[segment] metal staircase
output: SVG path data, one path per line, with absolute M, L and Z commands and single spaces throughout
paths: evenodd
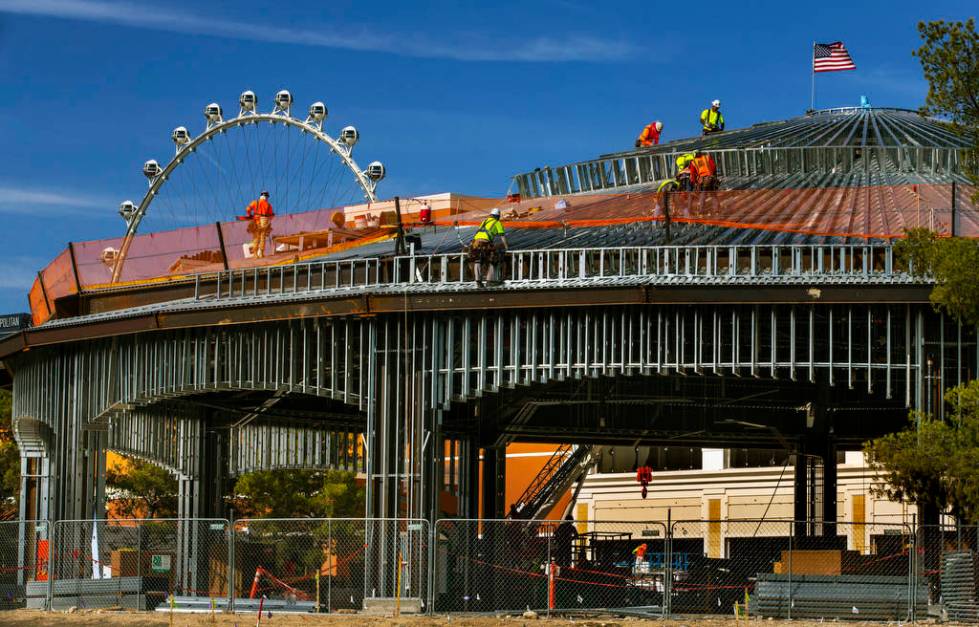
M 542 518 L 548 514 L 565 492 L 588 471 L 595 462 L 602 447 L 589 445 L 561 445 L 554 453 L 514 505 L 507 518 L 525 520 Z

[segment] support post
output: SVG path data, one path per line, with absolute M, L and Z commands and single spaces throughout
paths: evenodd
M 215 223 L 222 260 L 224 270 L 227 271 L 229 267 L 226 249 L 224 240 L 222 227 L 220 221 L 216 221 Z
M 81 286 L 78 272 L 77 261 L 74 246 L 72 242 L 68 242 L 69 255 L 71 263 L 76 293 L 81 295 Z M 954 191 L 953 193 L 953 200 L 954 198 Z M 954 188 L 954 182 L 953 184 L 953 190 Z
M 47 291 L 45 286 L 42 271 L 37 271 L 37 277 L 48 313 L 50 317 L 54 315 L 54 309 L 48 296 Z
M 793 517 L 796 522 L 795 535 L 802 537 L 808 536 L 808 522 L 809 518 L 808 459 L 805 453 L 805 445 L 800 442 L 797 449 L 795 459 L 794 486 L 794 513 Z
M 505 447 L 490 447 L 484 449 L 481 496 L 482 502 L 482 518 L 488 520 L 503 518 L 506 458 Z
M 816 42 L 813 40 L 811 48 L 810 66 L 811 76 L 811 97 L 809 110 L 811 111 L 815 110 L 815 48 Z
M 828 437 L 822 457 L 823 464 L 822 529 L 824 536 L 837 536 L 836 527 L 838 514 L 837 493 L 838 476 L 837 461 L 837 450 L 835 442 Z
M 395 245 L 395 256 L 402 256 L 406 255 L 405 236 L 402 219 L 399 196 L 395 196 L 394 200 L 397 224 L 397 235 Z
M 464 518 L 473 519 L 479 518 L 480 493 L 479 471 L 480 467 L 480 449 L 477 440 L 473 437 L 463 440 L 460 453 L 462 457 L 462 470 L 460 480 L 460 513 Z

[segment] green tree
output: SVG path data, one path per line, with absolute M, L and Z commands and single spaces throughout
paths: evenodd
M 0 518 L 6 519 L 16 515 L 18 510 L 18 502 L 20 491 L 20 457 L 19 450 L 13 436 L 12 423 L 12 394 L 5 390 L 0 390 Z
M 895 248 L 899 261 L 915 275 L 927 277 L 936 281 L 929 298 L 937 309 L 966 324 L 979 325 L 979 283 L 976 276 L 976 270 L 979 266 L 979 245 L 975 240 L 959 237 L 943 238 L 926 229 L 913 229 L 907 232 L 907 237 L 896 244 Z
M 870 465 L 886 484 L 875 490 L 879 495 L 935 507 L 940 511 L 949 511 L 965 520 L 976 521 L 979 513 L 979 381 L 972 381 L 946 393 L 949 421 L 942 421 L 921 412 L 912 412 L 909 425 L 903 430 L 866 443 L 865 449 Z M 916 275 L 929 278 L 935 282 L 929 298 L 936 309 L 967 325 L 979 326 L 979 283 L 976 279 L 976 270 L 979 266 L 979 244 L 973 240 L 959 237 L 943 238 L 924 228 L 908 231 L 906 238 L 895 245 L 899 262 Z
M 975 380 L 947 391 L 946 400 L 950 408 L 948 421 L 939 420 L 922 413 L 912 413 L 911 422 L 903 431 L 887 435 L 867 443 L 864 450 L 870 466 L 884 483 L 874 489 L 877 494 L 896 500 L 905 500 L 921 505 L 933 505 L 940 511 L 948 511 L 965 521 L 979 522 L 979 382 Z
M 140 460 L 130 459 L 128 465 L 117 464 L 107 468 L 106 483 L 115 493 L 110 497 L 120 515 L 131 518 L 164 518 L 177 516 L 178 482 L 172 474 L 160 467 Z
M 942 117 L 957 132 L 971 140 L 974 148 L 966 152 L 965 173 L 973 183 L 979 184 L 979 36 L 976 31 L 974 17 L 964 22 L 948 22 L 942 21 L 920 22 L 917 26 L 923 43 L 914 53 L 921 63 L 929 88 L 922 113 Z
M 288 518 L 293 517 L 362 517 L 365 510 L 365 497 L 364 488 L 352 472 L 333 470 L 276 470 L 252 472 L 242 475 L 235 484 L 233 503 L 237 512 L 246 517 Z

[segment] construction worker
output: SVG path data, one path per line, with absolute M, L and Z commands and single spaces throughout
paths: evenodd
M 635 143 L 635 147 L 647 147 L 655 145 L 658 145 L 663 125 L 661 121 L 656 121 L 645 126 Z
M 470 253 L 474 261 L 474 272 L 477 284 L 482 287 L 484 283 L 501 282 L 503 253 L 508 247 L 505 235 L 505 230 L 500 218 L 500 212 L 499 208 L 493 208 L 489 216 L 482 223 L 474 235 L 470 249 Z M 503 249 L 498 248 L 496 243 L 498 237 Z M 486 270 L 485 277 L 483 273 L 484 265 Z
M 718 183 L 716 173 L 716 163 L 711 155 L 698 150 L 694 159 L 690 162 L 689 169 L 691 176 L 691 183 L 693 187 L 699 191 L 715 191 L 718 187 Z
M 712 133 L 723 131 L 725 126 L 724 118 L 719 109 L 720 105 L 720 100 L 713 100 L 709 109 L 704 109 L 700 116 L 700 120 L 702 127 L 702 135 L 708 135 Z
M 679 185 L 680 191 L 689 191 L 693 189 L 692 178 L 692 173 L 690 165 L 696 157 L 696 152 L 690 152 L 679 155 L 676 159 L 676 179 Z
M 648 549 L 647 543 L 642 543 L 635 548 L 632 553 L 635 555 L 634 566 L 634 572 L 636 573 L 647 572 L 645 556 Z
M 274 216 L 273 208 L 269 201 L 269 191 L 262 191 L 258 200 L 253 201 L 247 206 L 245 219 L 251 220 L 247 231 L 253 235 L 252 252 L 256 258 L 263 258 L 265 254 L 266 240 L 271 231 L 271 220 Z
M 697 155 L 693 152 L 680 154 L 675 160 L 676 166 L 676 171 L 674 177 L 664 180 L 658 187 L 657 193 L 683 191 L 692 191 L 690 165 Z

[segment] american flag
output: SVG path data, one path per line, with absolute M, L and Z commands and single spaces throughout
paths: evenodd
M 813 72 L 825 72 L 851 70 L 855 70 L 856 66 L 842 42 L 825 43 L 814 43 L 813 62 Z

